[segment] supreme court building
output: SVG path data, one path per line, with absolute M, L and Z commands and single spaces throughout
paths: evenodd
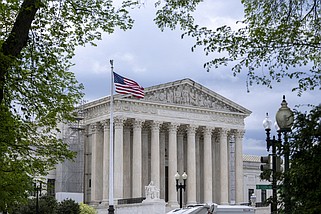
M 175 174 L 187 172 L 186 189 L 184 196 L 184 203 L 189 204 L 212 202 L 220 204 L 227 204 L 232 201 L 238 204 L 244 202 L 243 175 L 242 143 L 244 132 L 244 119 L 252 113 L 247 109 L 195 82 L 189 79 L 181 80 L 146 88 L 144 99 L 137 99 L 129 95 L 114 95 L 114 133 L 114 200 L 144 197 L 144 188 L 152 181 L 160 191 L 160 198 L 165 200 L 169 206 L 177 207 L 178 201 Z M 84 202 L 91 204 L 108 203 L 109 181 L 109 154 L 110 132 L 110 97 L 106 97 L 83 105 L 84 127 Z

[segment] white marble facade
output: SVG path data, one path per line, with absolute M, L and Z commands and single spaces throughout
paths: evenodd
M 229 144 L 232 140 L 235 144 L 235 171 L 234 186 L 235 190 L 233 202 L 240 203 L 244 202 L 243 183 L 242 143 L 244 131 L 244 119 L 252 113 L 245 108 L 227 99 L 199 84 L 189 79 L 185 79 L 151 87 L 145 89 L 145 98 L 140 100 L 127 95 L 114 95 L 114 199 L 136 198 L 145 196 L 144 188 L 152 181 L 160 190 L 160 198 L 165 199 L 169 206 L 174 207 L 178 205 L 178 195 L 176 191 L 176 183 L 174 176 L 178 170 L 181 175 L 185 170 L 188 176 L 186 184 L 187 188 L 184 194 L 184 203 L 188 204 L 214 202 L 221 204 L 228 204 L 231 200 L 229 158 Z M 93 204 L 108 202 L 108 187 L 110 127 L 109 123 L 110 115 L 110 96 L 83 105 L 84 121 L 86 126 L 85 149 L 85 202 Z

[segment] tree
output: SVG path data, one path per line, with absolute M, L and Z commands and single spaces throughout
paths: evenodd
M 72 121 L 75 107 L 83 95 L 81 91 L 83 86 L 77 82 L 73 73 L 67 71 L 72 65 L 71 59 L 77 46 L 90 43 L 94 45 L 94 41 L 101 38 L 102 32 L 112 33 L 116 27 L 126 30 L 132 27 L 133 21 L 128 15 L 127 9 L 138 3 L 134 1 L 124 1 L 116 7 L 111 0 L 88 0 L 84 1 L 72 0 L 63 1 L 39 0 L 14 0 L 10 1 L 1 1 L 0 7 L 0 92 L 0 212 L 12 208 L 18 202 L 27 198 L 28 192 L 32 190 L 32 183 L 35 176 L 46 175 L 57 163 L 67 159 L 71 159 L 74 155 L 62 141 L 55 135 L 60 131 L 56 128 L 58 123 Z
M 291 158 L 291 166 L 288 173 L 291 188 L 289 190 L 291 206 L 291 213 L 321 213 L 321 186 L 320 182 L 321 176 L 321 170 L 319 164 L 321 160 L 321 105 L 315 107 L 308 113 L 296 112 L 296 119 L 293 128 L 293 133 L 290 138 Z M 282 199 L 285 197 L 281 194 Z
M 204 66 L 208 71 L 213 67 L 231 64 L 233 65 L 232 70 L 235 75 L 242 72 L 247 72 L 248 81 L 248 86 L 254 83 L 266 85 L 271 88 L 273 81 L 279 82 L 284 78 L 297 79 L 297 86 L 292 89 L 297 91 L 299 95 L 306 90 L 321 89 L 321 59 L 320 55 L 321 39 L 321 0 L 287 0 L 283 1 L 275 0 L 272 1 L 268 0 L 259 1 L 251 0 L 241 0 L 244 6 L 244 20 L 238 22 L 242 24 L 239 29 L 234 30 L 229 26 L 222 26 L 216 29 L 212 29 L 195 24 L 188 10 L 194 10 L 199 1 L 182 1 L 166 1 L 164 9 L 157 12 L 164 15 L 156 17 L 156 22 L 160 28 L 169 27 L 173 29 L 179 24 L 185 32 L 182 37 L 187 36 L 196 37 L 196 42 L 192 49 L 199 47 L 203 48 L 206 55 L 213 53 L 221 53 L 220 57 L 216 57 L 204 64 Z M 174 9 L 173 13 L 170 11 Z

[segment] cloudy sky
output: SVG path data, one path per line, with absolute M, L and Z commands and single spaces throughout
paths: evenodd
M 102 41 L 97 42 L 97 47 L 86 46 L 78 48 L 74 60 L 76 64 L 72 69 L 78 79 L 85 87 L 85 100 L 90 101 L 110 94 L 110 67 L 109 60 L 113 58 L 115 71 L 124 76 L 135 80 L 145 88 L 151 86 L 181 79 L 189 78 L 197 82 L 252 111 L 251 115 L 245 120 L 246 128 L 243 150 L 245 154 L 266 155 L 265 131 L 262 126 L 262 122 L 265 117 L 265 113 L 269 112 L 273 121 L 282 100 L 282 95 L 285 95 L 291 109 L 300 104 L 319 104 L 321 95 L 320 91 L 305 92 L 300 98 L 296 93 L 290 91 L 293 87 L 293 81 L 285 80 L 280 84 L 275 84 L 273 90 L 262 86 L 256 85 L 250 88 L 250 92 L 247 92 L 246 81 L 244 75 L 233 77 L 230 67 L 222 67 L 206 72 L 202 65 L 210 58 L 205 56 L 201 49 L 191 52 L 191 48 L 194 43 L 193 39 L 187 37 L 181 39 L 182 32 L 178 30 L 172 31 L 167 29 L 162 33 L 154 23 L 155 12 L 153 0 L 145 0 L 143 6 L 132 11 L 132 16 L 135 21 L 133 29 L 126 31 L 116 30 L 112 35 L 105 34 Z M 238 27 L 235 21 L 242 20 L 243 14 L 243 8 L 239 0 L 206 0 L 198 7 L 198 11 L 195 15 L 197 22 L 208 27 L 218 27 L 226 24 L 234 27 Z

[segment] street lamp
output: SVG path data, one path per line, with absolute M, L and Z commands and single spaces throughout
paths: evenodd
M 282 132 L 283 133 L 284 139 L 284 167 L 285 165 L 284 174 L 285 172 L 284 180 L 285 194 L 284 192 L 285 198 L 284 197 L 285 207 L 285 213 L 288 214 L 291 212 L 290 198 L 289 191 L 290 186 L 289 185 L 289 178 L 287 172 L 288 174 L 289 166 L 289 158 L 290 154 L 288 141 L 287 132 L 290 132 L 293 124 L 294 118 L 292 110 L 287 106 L 287 103 L 285 99 L 285 96 L 283 96 L 283 100 L 282 101 L 281 106 L 276 114 L 276 122 L 280 129 L 280 136 Z
M 186 184 L 187 175 L 185 171 L 184 172 L 182 175 L 182 177 L 178 172 L 175 174 L 176 184 L 176 189 L 177 191 L 180 190 L 180 208 L 182 208 L 182 191 L 183 189 L 185 192 Z M 184 179 L 183 180 L 183 185 L 181 182 L 179 183 L 180 178 Z
M 272 194 L 271 213 L 273 214 L 277 213 L 277 188 L 276 169 L 276 145 L 278 141 L 275 140 L 275 135 L 271 141 L 270 134 L 272 123 L 272 122 L 269 118 L 268 113 L 266 113 L 266 117 L 263 121 L 263 126 L 266 132 L 267 151 L 269 151 L 270 147 L 272 147 L 272 189 L 273 193 Z M 279 136 L 278 134 L 279 138 L 278 140 L 280 140 L 280 134 Z
M 287 174 L 289 169 L 289 147 L 287 133 L 291 131 L 291 128 L 293 124 L 294 118 L 292 110 L 288 108 L 286 100 L 284 94 L 282 99 L 281 106 L 276 114 L 276 122 L 275 126 L 277 130 L 278 135 L 278 139 L 276 140 L 274 135 L 271 140 L 270 134 L 272 123 L 267 114 L 265 119 L 263 122 L 263 126 L 266 132 L 267 152 L 272 146 L 272 186 L 273 192 L 271 208 L 271 213 L 277 213 L 277 187 L 276 183 L 277 181 L 276 177 L 277 165 L 277 158 L 280 159 L 276 155 L 276 144 L 281 145 L 282 143 L 281 136 L 283 132 L 284 140 L 283 146 L 284 152 L 284 175 L 285 173 L 284 180 L 285 193 L 284 191 L 285 198 L 284 199 L 285 213 L 288 214 L 291 212 L 290 198 L 289 191 L 290 186 L 289 185 L 289 179 Z
M 42 187 L 42 183 L 40 181 L 39 185 L 36 183 L 34 183 L 34 189 L 36 192 L 36 214 L 39 214 L 39 195 L 41 196 Z
M 292 110 L 287 106 L 287 103 L 285 99 L 285 95 L 283 95 L 283 99 L 281 105 L 281 106 L 276 114 L 276 120 L 277 124 L 279 127 L 281 132 L 286 132 L 284 133 L 291 131 L 291 128 L 293 124 L 294 118 Z

